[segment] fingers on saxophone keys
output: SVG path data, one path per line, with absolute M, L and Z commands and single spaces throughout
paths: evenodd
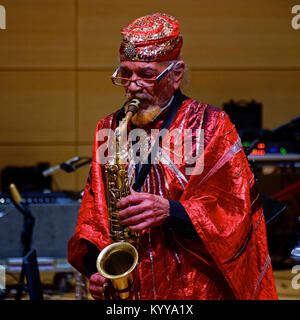
M 151 217 L 152 211 L 148 210 L 150 211 L 144 211 L 143 213 L 132 216 L 127 218 L 120 221 L 121 224 L 129 226 L 130 228 L 142 223 L 145 223 L 147 220 L 147 222 L 151 220 Z
M 144 205 L 140 204 L 142 205 L 136 205 L 128 207 L 126 209 L 119 211 L 118 215 L 118 219 L 121 219 L 119 220 L 125 219 L 129 217 L 134 216 L 139 214 L 147 209 Z
M 130 229 L 135 232 L 140 232 L 144 229 L 151 226 L 151 220 L 146 220 L 138 224 L 129 226 Z
M 123 198 L 117 203 L 117 208 L 122 209 L 128 207 L 128 206 L 133 204 L 134 205 L 138 204 L 145 199 L 144 198 L 142 195 L 138 194 L 136 195 L 130 195 Z
M 118 215 L 118 219 L 120 220 L 126 219 L 126 218 L 136 214 L 137 212 L 136 208 L 134 207 L 129 207 L 123 210 L 119 211 Z M 121 222 L 123 221 L 119 221 Z

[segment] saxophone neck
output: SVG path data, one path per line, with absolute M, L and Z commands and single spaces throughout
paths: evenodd
M 128 105 L 125 109 L 125 115 L 123 119 L 120 122 L 118 126 L 115 131 L 115 136 L 117 144 L 118 143 L 120 143 L 121 139 L 122 136 L 123 138 L 126 132 L 127 134 L 127 128 L 128 124 L 133 116 L 136 114 L 139 108 L 140 102 L 138 99 L 134 99 L 130 101 Z

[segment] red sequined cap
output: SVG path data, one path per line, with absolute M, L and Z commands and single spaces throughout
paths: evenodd
M 148 62 L 173 60 L 178 59 L 183 40 L 179 30 L 179 22 L 173 17 L 163 13 L 154 13 L 136 19 L 127 26 L 122 29 L 121 33 L 123 37 L 120 48 L 120 61 L 144 61 Z

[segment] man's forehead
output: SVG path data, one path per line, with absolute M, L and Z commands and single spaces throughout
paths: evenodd
M 152 71 L 150 70 L 156 71 L 160 71 L 163 67 L 162 63 L 158 62 L 149 62 L 131 61 L 122 61 L 120 64 L 121 67 L 124 68 L 134 71 L 137 70 L 147 70 Z

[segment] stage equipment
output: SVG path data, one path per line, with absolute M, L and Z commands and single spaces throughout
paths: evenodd
M 229 116 L 236 128 L 245 149 L 251 150 L 252 155 L 279 154 L 300 153 L 300 116 L 297 117 L 273 130 L 262 128 L 262 104 L 255 101 L 256 100 L 247 101 L 243 100 L 235 101 L 231 99 L 229 102 L 223 104 L 223 109 Z
M 257 175 L 256 170 L 257 168 L 256 163 L 259 162 L 274 162 L 299 162 L 300 158 L 300 154 L 296 153 L 297 154 L 268 154 L 270 153 L 253 154 L 253 150 L 255 150 L 258 146 L 262 144 L 262 137 L 258 137 L 260 138 L 255 138 L 252 142 L 244 146 L 244 150 L 249 162 L 252 171 L 253 171 L 255 178 Z M 281 213 L 285 211 L 287 207 L 285 203 L 281 203 L 278 199 L 266 195 L 261 193 L 260 195 L 262 201 L 266 224 L 271 221 Z M 268 133 L 264 133 L 264 138 L 270 140 L 275 137 L 277 138 L 281 135 L 283 136 L 291 134 L 291 130 L 295 130 L 299 127 L 300 123 L 300 117 L 296 117 L 287 123 L 276 128 Z M 230 110 L 237 108 L 236 106 L 232 107 L 233 102 Z M 268 142 L 265 139 L 263 145 Z
M 78 213 L 80 208 L 81 200 L 80 192 L 29 193 L 20 193 L 22 198 L 22 203 L 30 207 L 31 213 L 35 221 L 34 232 L 32 236 L 32 242 L 38 254 L 38 258 L 42 257 L 52 261 L 48 263 L 48 271 L 59 271 L 61 265 L 65 265 L 67 258 L 67 245 L 69 240 L 73 235 L 75 230 Z M 23 250 L 19 240 L 15 235 L 22 232 L 23 224 L 23 218 L 18 209 L 15 207 L 9 194 L 0 194 L 0 212 L 3 212 L 3 217 L 0 218 L 0 258 L 5 263 L 13 258 L 23 257 Z M 55 260 L 59 264 L 59 268 L 55 266 Z M 69 271 L 73 270 L 70 265 L 67 266 Z M 43 268 L 45 270 L 46 264 Z
M 299 158 L 300 150 L 300 115 L 286 123 L 272 130 L 265 130 L 261 136 L 252 140 L 252 142 L 245 146 L 246 155 L 250 155 L 259 145 L 263 143 L 265 151 L 262 155 L 267 154 L 280 154 L 284 156 L 295 153 Z
M 257 138 L 261 137 L 263 131 L 262 126 L 262 104 L 257 102 L 254 100 L 249 101 L 243 100 L 235 101 L 231 99 L 229 102 L 223 104 L 223 109 L 228 115 L 230 119 L 235 126 L 238 133 L 241 138 L 242 142 L 247 141 L 252 141 Z
M 34 166 L 8 166 L 4 168 L 1 172 L 1 189 L 2 193 L 10 193 L 9 186 L 13 183 L 18 186 L 19 192 L 38 192 L 51 191 L 52 177 L 44 177 L 42 174 L 43 171 L 50 167 L 48 162 L 41 162 Z

